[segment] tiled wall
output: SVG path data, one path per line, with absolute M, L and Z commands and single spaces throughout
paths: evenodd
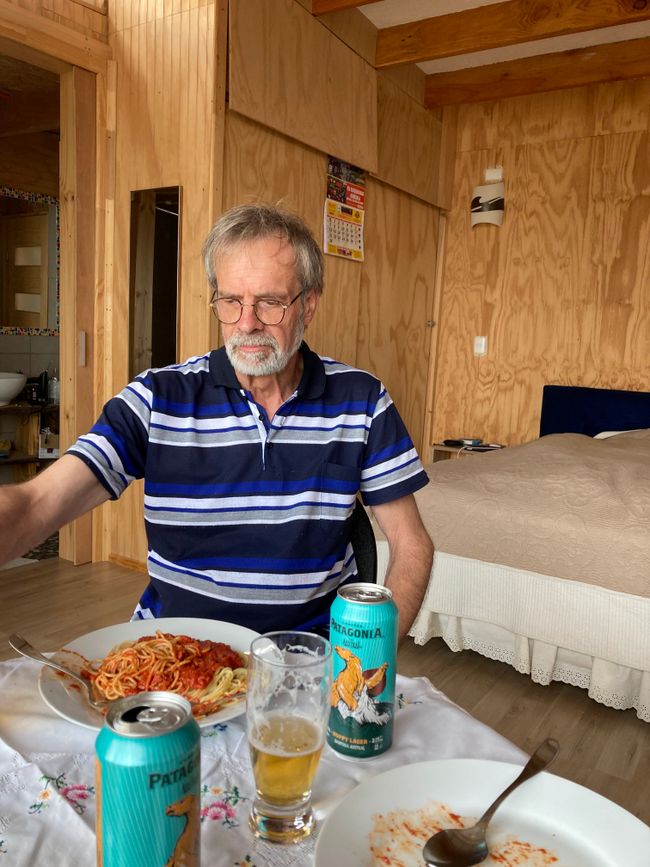
M 24 372 L 28 377 L 37 376 L 43 371 L 48 369 L 52 372 L 53 367 L 59 368 L 59 337 L 47 336 L 0 335 L 0 372 Z

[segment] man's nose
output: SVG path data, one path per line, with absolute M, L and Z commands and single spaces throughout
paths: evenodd
M 239 329 L 248 332 L 260 329 L 262 325 L 256 315 L 254 307 L 252 304 L 242 305 L 241 317 L 238 323 Z

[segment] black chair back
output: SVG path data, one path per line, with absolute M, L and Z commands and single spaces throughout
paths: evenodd
M 352 517 L 351 536 L 351 542 L 355 556 L 358 572 L 358 580 L 363 582 L 376 583 L 377 579 L 377 553 L 376 540 L 371 521 L 361 500 L 357 498 Z

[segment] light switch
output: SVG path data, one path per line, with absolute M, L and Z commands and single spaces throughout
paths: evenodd
M 478 357 L 485 356 L 487 353 L 487 336 L 475 336 L 474 341 L 474 355 Z

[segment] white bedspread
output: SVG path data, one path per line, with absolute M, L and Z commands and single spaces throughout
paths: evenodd
M 436 462 L 427 468 L 432 483 L 414 495 L 437 550 L 477 560 L 596 585 L 616 591 L 650 598 L 650 430 L 629 432 L 603 440 L 575 434 L 554 435 L 501 451 Z
M 635 708 L 640 719 L 650 722 L 650 430 L 627 432 L 602 441 L 575 434 L 552 435 L 522 446 L 440 462 L 426 468 L 432 482 L 414 495 L 436 549 L 432 574 L 422 607 L 410 633 L 420 645 L 440 635 L 453 650 L 469 649 L 509 664 L 542 685 L 557 680 L 585 688 L 593 699 L 618 709 Z M 387 567 L 387 545 L 377 529 L 380 581 Z

